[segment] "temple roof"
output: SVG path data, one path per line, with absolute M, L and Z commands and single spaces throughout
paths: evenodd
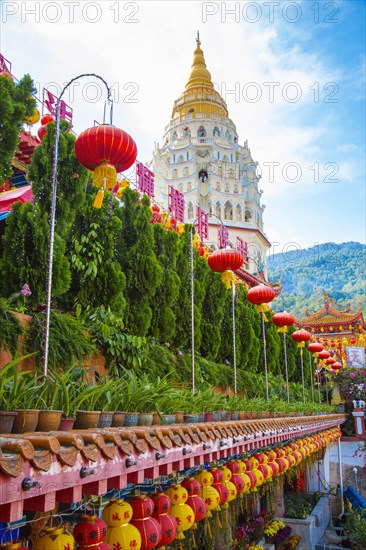
M 352 326 L 356 324 L 366 330 L 365 322 L 363 318 L 362 310 L 360 309 L 355 313 L 352 312 L 350 307 L 344 310 L 337 310 L 334 306 L 334 300 L 328 296 L 328 293 L 324 292 L 324 305 L 319 311 L 312 313 L 306 310 L 306 317 L 301 319 L 297 319 L 295 325 L 303 327 L 322 327 L 329 326 L 330 328 L 335 325 L 339 326 L 340 324 L 346 330 L 352 330 L 356 327 Z

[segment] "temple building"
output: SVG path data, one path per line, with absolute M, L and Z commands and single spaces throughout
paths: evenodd
M 365 357 L 364 352 L 366 327 L 361 308 L 355 313 L 352 312 L 350 307 L 344 310 L 337 310 L 334 306 L 334 300 L 328 296 L 328 293 L 324 293 L 324 306 L 318 311 L 312 314 L 306 309 L 306 316 L 301 319 L 297 319 L 295 323 L 297 327 L 307 329 L 326 349 L 333 350 L 341 355 L 343 362 L 349 366 L 365 366 Z M 353 365 L 355 354 L 360 358 L 360 365 Z M 356 354 L 355 348 L 361 350 Z
M 168 203 L 169 186 L 183 193 L 185 201 L 185 222 L 194 224 L 197 214 L 197 207 L 202 208 L 209 216 L 209 228 L 208 243 L 218 243 L 217 230 L 221 222 L 228 228 L 230 244 L 235 247 L 238 236 L 248 245 L 248 263 L 246 268 L 249 272 L 267 278 L 266 254 L 270 244 L 263 230 L 263 213 L 265 206 L 261 204 L 262 191 L 258 187 L 260 176 L 257 172 L 258 162 L 253 161 L 247 141 L 240 145 L 236 127 L 230 118 L 225 101 L 215 89 L 206 65 L 198 34 L 191 72 L 184 91 L 174 103 L 171 119 L 165 130 L 162 147 L 156 144 L 151 165 L 155 175 L 155 200 L 166 207 Z

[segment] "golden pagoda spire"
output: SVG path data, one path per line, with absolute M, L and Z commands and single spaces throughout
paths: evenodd
M 199 36 L 199 31 L 197 31 L 196 44 L 196 48 L 194 52 L 194 57 L 193 61 L 192 68 L 189 79 L 186 85 L 186 90 L 199 86 L 203 85 L 207 87 L 213 88 L 213 84 L 211 79 L 211 75 L 207 68 L 205 61 L 203 52 L 200 46 L 201 42 Z

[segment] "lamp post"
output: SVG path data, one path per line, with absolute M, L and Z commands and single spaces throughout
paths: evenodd
M 77 76 L 70 80 L 63 88 L 60 95 L 57 100 L 56 107 L 55 133 L 54 142 L 54 149 L 51 204 L 50 219 L 50 234 L 46 292 L 46 307 L 45 330 L 45 334 L 43 354 L 43 373 L 46 378 L 48 371 L 49 341 L 52 286 L 53 258 L 54 241 L 55 223 L 57 188 L 58 160 L 58 151 L 60 128 L 60 114 L 61 100 L 65 92 L 72 83 L 81 78 L 88 77 L 94 77 L 102 81 L 107 90 L 107 100 L 111 103 L 111 91 L 105 80 L 100 76 L 94 73 L 86 73 Z

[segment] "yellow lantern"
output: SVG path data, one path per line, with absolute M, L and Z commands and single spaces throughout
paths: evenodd
M 120 200 L 122 196 L 123 192 L 126 188 L 130 186 L 129 180 L 123 179 L 119 182 L 119 187 L 116 193 L 117 198 Z
M 226 502 L 230 502 L 236 499 L 237 493 L 237 489 L 235 485 L 231 482 L 232 474 L 231 470 L 225 466 L 224 465 L 221 469 L 223 473 L 223 482 L 225 485 L 229 493 L 228 501 Z
M 207 486 L 211 486 L 212 485 L 214 480 L 213 476 L 210 471 L 204 470 L 200 470 L 195 474 L 194 478 L 200 483 L 201 487 Z
M 40 113 L 38 109 L 36 107 L 33 112 L 29 117 L 25 119 L 25 123 L 29 126 L 36 124 L 40 119 Z
M 74 550 L 75 546 L 75 541 L 72 535 L 68 532 L 64 530 L 64 527 L 53 527 L 45 530 L 44 534 L 36 539 L 34 546 L 34 550 L 65 550 L 66 547 L 69 550 Z
M 173 505 L 186 503 L 186 502 L 188 498 L 188 493 L 186 489 L 180 485 L 179 484 L 175 484 L 168 488 L 165 492 L 165 493 L 171 500 Z
M 121 550 L 128 550 L 132 548 L 139 550 L 141 549 L 142 541 L 139 530 L 134 526 L 129 523 L 132 518 L 133 513 L 131 505 L 122 499 L 111 499 L 103 511 L 103 518 L 107 525 L 107 533 L 104 541 L 113 547 L 117 547 L 118 543 Z
M 211 511 L 216 509 L 220 503 L 220 496 L 218 492 L 215 488 L 210 485 L 205 485 L 207 486 L 202 486 L 199 495 L 204 501 L 206 505 L 207 511 L 207 517 L 212 517 Z
M 182 223 L 178 223 L 177 226 L 177 232 L 180 236 L 184 231 L 184 224 Z

